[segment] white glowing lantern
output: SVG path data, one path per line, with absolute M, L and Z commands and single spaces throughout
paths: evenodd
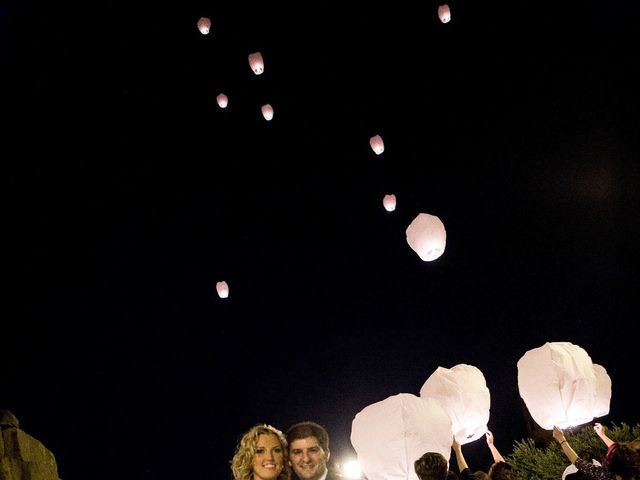
M 229 287 L 226 281 L 220 281 L 216 283 L 216 290 L 220 298 L 227 298 L 229 295 Z
M 578 346 L 568 342 L 547 342 L 543 346 L 527 351 L 517 363 L 519 392 L 533 419 L 542 429 L 551 430 L 555 426 L 566 428 L 590 422 L 594 417 L 596 401 L 596 377 L 591 359 L 585 350 Z
M 258 75 L 262 74 L 264 71 L 264 63 L 262 55 L 260 52 L 255 52 L 250 54 L 249 54 L 248 58 L 250 67 L 255 74 Z
M 389 212 L 391 212 L 395 210 L 396 206 L 396 196 L 393 194 L 388 194 L 383 197 L 383 205 L 385 209 Z
M 610 410 L 610 403 L 612 391 L 612 381 L 606 370 L 603 366 L 594 363 L 593 366 L 596 379 L 596 397 L 593 415 L 596 417 L 606 416 Z
M 420 257 L 424 261 L 432 261 L 438 258 L 444 253 L 446 242 L 446 231 L 441 220 L 436 216 L 425 213 L 420 213 L 411 223 L 406 230 L 406 238 L 409 245 Z
M 384 151 L 384 143 L 382 138 L 379 134 L 374 136 L 369 139 L 370 146 L 374 152 L 378 155 L 382 154 Z
M 198 21 L 197 23 L 197 27 L 201 34 L 205 35 L 209 34 L 211 26 L 211 21 L 209 18 L 205 17 L 201 17 Z
M 448 23 L 451 19 L 451 14 L 449 6 L 447 4 L 443 4 L 438 7 L 438 16 L 442 23 Z
M 274 112 L 273 108 L 270 104 L 266 104 L 261 107 L 261 111 L 263 116 L 267 121 L 271 121 L 273 118 Z
M 228 105 L 228 97 L 224 93 L 220 93 L 216 98 L 218 104 L 220 108 L 226 108 Z
M 414 467 L 414 462 L 428 451 L 441 453 L 448 461 L 450 454 L 453 435 L 451 427 L 451 420 L 437 400 L 420 398 L 409 393 L 401 393 L 366 407 L 357 414 L 352 422 L 351 442 L 357 454 L 358 461 L 368 480 L 377 480 L 400 479 L 418 480 Z
M 476 440 L 486 434 L 490 408 L 490 393 L 487 387 L 484 375 L 477 367 L 460 363 L 450 369 L 440 367 L 424 382 L 419 394 L 423 398 L 431 398 L 438 401 L 450 417 L 452 424 L 452 429 L 457 441 L 462 445 Z

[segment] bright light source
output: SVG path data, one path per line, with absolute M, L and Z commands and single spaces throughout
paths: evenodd
M 360 465 L 357 460 L 347 460 L 342 466 L 341 470 L 345 477 L 349 478 L 358 479 L 362 478 L 362 470 Z

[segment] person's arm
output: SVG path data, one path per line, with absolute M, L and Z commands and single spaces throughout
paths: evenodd
M 555 440 L 559 443 L 563 452 L 567 457 L 573 465 L 578 457 L 578 456 L 571 446 L 569 444 L 566 439 L 562 430 L 555 425 L 553 431 L 553 436 Z
M 604 427 L 599 423 L 595 423 L 593 427 L 597 435 L 598 435 L 608 448 L 615 443 L 612 439 L 609 438 L 605 432 L 605 427 Z
M 487 430 L 486 435 L 486 441 L 489 448 L 491 452 L 493 459 L 494 463 L 501 462 L 505 462 L 504 458 L 502 456 L 495 446 L 494 443 L 494 438 L 492 432 L 489 430 Z
M 461 473 L 464 469 L 468 469 L 468 466 L 461 450 L 461 446 L 455 438 L 454 435 L 452 446 L 455 454 L 458 467 Z

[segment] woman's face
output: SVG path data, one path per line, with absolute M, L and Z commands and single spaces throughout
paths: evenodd
M 284 466 L 284 455 L 283 448 L 278 438 L 275 434 L 260 434 L 257 441 L 255 454 L 252 462 L 253 476 L 253 480 L 275 480 L 283 470 Z

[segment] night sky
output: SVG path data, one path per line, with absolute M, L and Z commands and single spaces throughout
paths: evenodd
M 640 314 L 640 171 L 640 55 L 636 45 L 640 8 L 633 2 L 587 0 L 574 7 L 540 2 L 450 2 L 452 22 L 439 22 L 436 1 L 412 7 L 397 4 L 346 11 L 344 6 L 248 7 L 189 2 L 146 9 L 105 2 L 83 7 L 1 7 L 2 127 L 6 296 L 0 344 L 0 407 L 17 415 L 23 429 L 53 451 L 62 479 L 230 479 L 229 463 L 239 435 L 255 423 L 266 422 L 284 430 L 299 420 L 315 420 L 329 428 L 334 461 L 353 453 L 349 438 L 353 416 L 368 405 L 399 393 L 416 393 L 437 368 L 469 363 L 482 370 L 491 394 L 490 428 L 503 455 L 529 433 L 517 388 L 517 361 L 528 350 L 556 340 L 577 344 L 609 372 L 613 384 L 610 414 L 599 419 L 603 424 L 640 422 L 635 386 L 638 337 L 630 332 Z M 424 263 L 405 241 L 406 226 L 421 212 L 439 216 L 447 231 L 446 251 L 438 260 Z M 492 459 L 483 439 L 463 447 L 471 468 L 486 468 Z M 246 56 L 257 50 L 265 57 L 265 73 L 255 76 Z M 368 139 L 378 133 L 386 142 L 383 155 L 374 155 Z M 201 36 L 195 25 L 201 15 L 212 18 L 211 34 Z M 398 196 L 396 211 L 386 212 L 381 199 L 390 192 Z M 230 298 L 219 299 L 214 286 L 220 279 L 229 282 Z M 261 118 L 260 105 L 269 102 L 276 112 L 271 123 Z M 223 91 L 230 105 L 222 111 L 214 100 Z

